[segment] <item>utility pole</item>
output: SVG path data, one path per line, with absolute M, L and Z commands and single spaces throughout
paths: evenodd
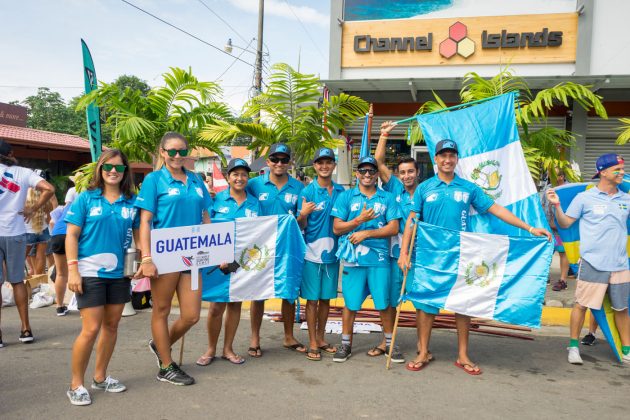
M 261 94 L 262 88 L 262 76 L 263 54 L 263 35 L 264 13 L 264 0 L 259 0 L 258 28 L 257 44 L 257 48 L 255 70 L 255 81 L 254 87 L 256 91 L 255 95 Z

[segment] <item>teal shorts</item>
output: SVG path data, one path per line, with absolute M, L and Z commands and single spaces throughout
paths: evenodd
M 337 297 L 339 269 L 339 263 L 316 263 L 309 261 L 304 261 L 303 276 L 300 292 L 300 297 L 307 300 L 333 299 Z
M 404 276 L 397 263 L 397 259 L 391 257 L 390 286 L 390 304 L 393 306 L 397 306 L 400 298 L 400 291 L 402 287 L 403 278 Z M 425 304 L 412 301 L 413 306 L 417 310 L 421 310 L 426 313 L 435 315 L 439 314 L 439 309 Z M 410 272 L 407 279 L 406 287 L 409 287 L 412 282 L 411 276 L 413 272 Z
M 359 267 L 355 266 L 351 267 L 343 267 L 342 290 L 346 308 L 352 311 L 356 311 L 360 310 L 363 303 L 369 294 L 373 300 L 375 309 L 380 310 L 386 309 L 390 306 L 389 297 L 389 276 L 390 266 L 366 267 Z

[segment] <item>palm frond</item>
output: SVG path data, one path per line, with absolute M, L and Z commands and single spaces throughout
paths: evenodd
M 623 125 L 617 128 L 617 132 L 618 130 L 620 132 L 618 137 L 616 141 L 617 144 L 623 145 L 630 141 L 630 118 L 620 118 L 619 120 Z

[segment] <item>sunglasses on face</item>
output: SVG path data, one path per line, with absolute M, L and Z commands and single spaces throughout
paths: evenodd
M 363 175 L 367 174 L 374 175 L 377 173 L 377 170 L 373 168 L 361 168 L 356 170 L 360 173 L 359 174 Z
M 114 169 L 119 173 L 123 173 L 126 169 L 126 165 L 120 164 L 120 165 L 104 163 L 103 165 L 102 163 L 102 169 L 107 172 L 111 172 L 113 168 Z
M 288 157 L 282 157 L 282 158 L 275 156 L 270 156 L 268 159 L 273 163 L 278 163 L 287 164 L 290 162 L 290 158 Z
M 175 157 L 179 152 L 180 157 L 186 157 L 188 154 L 188 149 L 163 149 L 168 155 L 170 157 Z

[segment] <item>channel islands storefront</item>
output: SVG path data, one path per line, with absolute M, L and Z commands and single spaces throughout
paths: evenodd
M 608 121 L 589 115 L 577 104 L 569 107 L 555 106 L 545 124 L 573 131 L 577 136 L 578 146 L 571 151 L 571 159 L 577 162 L 585 177 L 594 171 L 594 161 L 601 153 L 616 152 L 630 158 L 630 146 L 615 146 L 620 117 L 630 117 L 630 48 L 625 35 L 626 17 L 630 15 L 630 3 L 611 0 L 584 1 L 566 0 L 505 0 L 501 1 L 433 0 L 420 2 L 402 1 L 386 1 L 332 0 L 331 4 L 330 57 L 329 79 L 325 84 L 334 93 L 344 92 L 362 97 L 375 106 L 371 139 L 373 149 L 378 138 L 380 123 L 386 120 L 398 120 L 413 115 L 425 101 L 434 99 L 433 90 L 448 104 L 459 104 L 459 93 L 465 73 L 475 72 L 484 77 L 491 77 L 499 73 L 500 68 L 508 65 L 516 75 L 525 78 L 533 92 L 567 81 L 590 85 L 602 97 L 609 116 Z M 421 173 L 424 179 L 433 173 L 426 147 L 417 146 L 412 149 L 406 144 L 406 127 L 400 126 L 389 136 L 388 163 L 393 165 L 399 154 L 411 154 L 422 163 Z M 363 124 L 360 120 L 345 133 L 356 141 L 360 141 Z

